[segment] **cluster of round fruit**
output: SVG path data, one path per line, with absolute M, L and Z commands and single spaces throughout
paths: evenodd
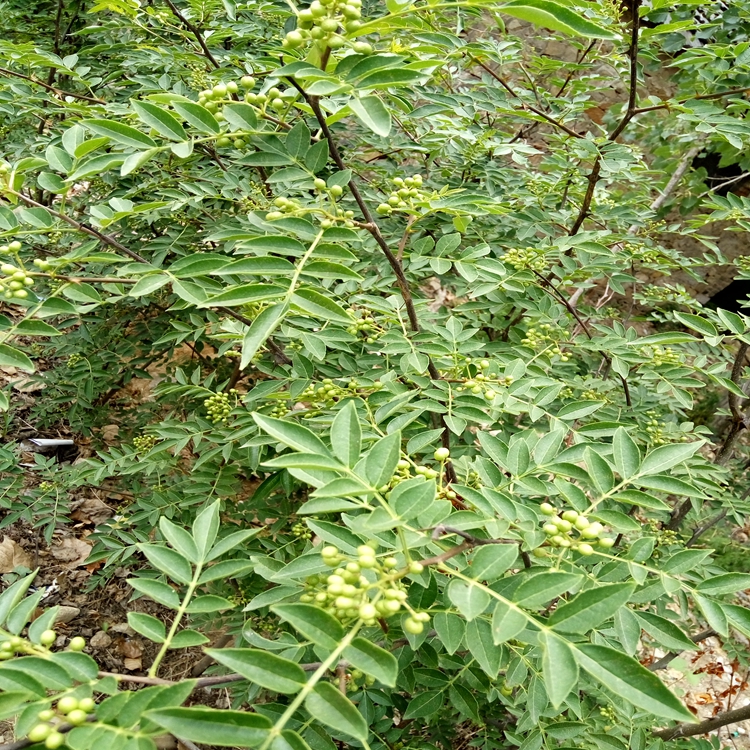
M 645 285 L 637 296 L 652 302 L 668 302 L 686 305 L 690 307 L 694 304 L 695 300 L 682 285 L 667 286 L 657 285 Z
M 311 409 L 329 408 L 333 406 L 341 399 L 358 394 L 364 397 L 370 393 L 379 390 L 382 386 L 379 380 L 370 385 L 361 384 L 355 379 L 341 381 L 340 385 L 329 378 L 321 380 L 321 385 L 310 384 L 299 396 L 299 400 L 310 404 Z
M 24 270 L 20 269 L 13 265 L 5 263 L 0 266 L 0 271 L 5 278 L 0 279 L 0 290 L 7 299 L 13 298 L 24 299 L 28 297 L 28 292 L 25 288 L 32 286 L 34 282 L 32 277 L 27 274 Z
M 262 110 L 270 108 L 277 112 L 281 112 L 289 107 L 299 95 L 296 89 L 288 88 L 283 90 L 276 87 L 272 87 L 264 93 L 256 94 L 252 92 L 247 92 L 244 98 L 247 103 L 253 105 Z
M 551 354 L 558 355 L 563 362 L 569 361 L 569 356 L 563 352 L 557 343 L 558 339 L 553 332 L 559 332 L 550 324 L 544 323 L 538 325 L 538 328 L 533 326 L 528 329 L 525 336 L 520 343 L 525 346 L 535 349 L 542 347 L 550 348 Z
M 22 248 L 22 242 L 15 240 L 6 245 L 0 245 L 0 255 L 6 255 L 13 254 L 19 252 Z
M 355 669 L 347 675 L 347 692 L 354 692 L 360 688 L 360 685 L 373 686 L 376 680 L 372 675 L 367 675 L 359 669 Z
M 377 325 L 375 319 L 365 310 L 360 317 L 355 319 L 350 326 L 346 329 L 349 334 L 359 337 L 361 336 L 368 344 L 373 344 L 386 331 Z M 354 308 L 349 308 L 348 312 L 353 315 L 357 313 Z
M 648 437 L 649 442 L 653 445 L 664 445 L 676 442 L 687 442 L 690 437 L 686 434 L 677 432 L 669 429 L 669 426 L 653 417 L 646 422 L 644 429 Z
M 292 527 L 291 531 L 294 536 L 300 539 L 312 539 L 312 533 L 306 524 L 300 522 L 296 522 Z
M 66 362 L 66 366 L 71 369 L 75 367 L 82 362 L 87 358 L 82 354 L 77 352 L 73 352 L 68 358 Z
M 517 270 L 530 270 L 540 272 L 544 270 L 547 266 L 547 262 L 544 254 L 533 248 L 514 248 L 509 250 L 500 258 L 503 262 L 511 266 Z
M 349 622 L 360 618 L 368 626 L 376 625 L 378 619 L 393 616 L 405 608 L 411 613 L 404 621 L 403 626 L 407 633 L 419 634 L 430 618 L 427 612 L 415 612 L 407 602 L 407 591 L 401 580 L 401 575 L 395 571 L 398 561 L 390 556 L 380 559 L 376 556 L 377 549 L 368 543 L 357 547 L 357 560 L 348 559 L 334 546 L 323 547 L 320 555 L 327 566 L 335 569 L 330 576 L 316 575 L 308 577 L 304 592 L 300 598 L 301 602 L 315 604 L 342 621 Z M 420 562 L 411 562 L 408 573 L 419 574 L 424 569 Z
M 43 743 L 48 750 L 55 750 L 63 745 L 66 737 L 59 730 L 60 725 L 65 724 L 79 726 L 86 722 L 89 714 L 95 709 L 96 704 L 92 698 L 85 698 L 77 699 L 72 696 L 64 696 L 57 701 L 55 709 L 44 709 L 38 713 L 39 724 L 37 724 L 29 731 L 28 738 L 32 743 Z
M 232 389 L 227 392 L 220 392 L 215 394 L 204 400 L 203 404 L 206 408 L 208 417 L 213 423 L 225 422 L 234 407 L 231 403 L 230 395 L 236 396 L 238 392 L 236 389 Z
M 615 540 L 610 537 L 602 536 L 604 528 L 600 522 L 592 522 L 585 516 L 572 509 L 566 510 L 559 515 L 556 507 L 547 502 L 540 504 L 540 512 L 549 519 L 544 523 L 543 528 L 550 544 L 555 547 L 570 548 L 586 556 L 594 554 L 593 544 L 598 544 L 601 548 L 610 549 L 614 544 Z M 573 531 L 577 532 L 577 537 L 572 536 Z
M 494 385 L 502 387 L 507 387 L 515 381 L 511 376 L 493 377 L 489 377 L 483 372 L 479 372 L 472 378 L 467 379 L 463 384 L 457 387 L 457 391 L 462 392 L 467 390 L 474 395 L 482 395 L 488 401 L 493 401 L 497 393 L 490 386 Z M 479 367 L 482 371 L 486 371 L 490 366 L 489 360 L 484 359 L 479 362 Z
M 646 345 L 638 348 L 639 354 L 644 357 L 649 358 L 651 366 L 668 365 L 678 365 L 682 363 L 682 358 L 680 354 L 671 347 L 664 347 L 656 345 Z
M 414 208 L 414 203 L 427 200 L 427 194 L 420 189 L 423 183 L 423 177 L 418 174 L 411 177 L 403 178 L 397 177 L 392 180 L 394 187 L 386 202 L 379 204 L 376 210 L 379 215 L 390 215 L 394 210 Z
M 43 481 L 38 486 L 39 490 L 44 493 L 50 492 L 55 489 L 55 484 L 51 482 Z
M 158 443 L 158 437 L 151 435 L 139 435 L 133 438 L 133 446 L 137 454 L 145 455 Z
M 314 41 L 335 50 L 344 47 L 348 41 L 341 35 L 342 31 L 355 37 L 362 24 L 360 20 L 362 0 L 313 0 L 309 7 L 299 11 L 297 18 L 297 28 L 288 32 L 282 42 L 282 46 L 287 49 L 297 49 Z M 373 47 L 366 42 L 354 42 L 351 46 L 355 52 L 365 55 L 373 54 Z

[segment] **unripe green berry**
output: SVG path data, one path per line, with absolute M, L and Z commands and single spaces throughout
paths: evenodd
M 231 93 L 233 94 L 238 92 L 239 88 L 237 82 L 233 81 L 231 81 L 226 84 L 227 92 Z
M 55 630 L 45 630 L 40 637 L 40 643 L 43 645 L 48 646 L 52 645 L 55 641 L 57 636 Z
M 594 548 L 590 544 L 586 543 L 582 543 L 578 545 L 578 552 L 583 555 L 588 556 L 594 554 Z
M 79 700 L 79 708 L 87 713 L 91 713 L 95 709 L 96 705 L 95 701 L 91 698 L 84 698 Z
M 566 533 L 572 530 L 572 524 L 568 521 L 561 518 L 556 518 L 553 522 L 559 530 Z
M 550 516 L 555 514 L 556 510 L 554 506 L 549 503 L 545 502 L 540 505 L 540 512 L 544 515 Z
M 598 545 L 606 549 L 611 548 L 615 545 L 615 541 L 613 538 L 605 537 L 598 540 Z
M 433 455 L 435 460 L 442 462 L 446 460 L 450 457 L 450 450 L 444 446 L 440 448 L 436 449 Z
M 71 725 L 77 726 L 82 724 L 86 722 L 87 718 L 86 712 L 80 709 L 77 709 L 72 711 L 67 715 L 66 719 Z
M 11 252 L 17 252 L 21 250 L 22 248 L 22 244 L 21 242 L 16 240 L 9 243 L 8 247 Z
M 562 513 L 561 517 L 565 520 L 569 522 L 574 523 L 578 517 L 578 512 L 574 510 L 567 510 Z
M 378 613 L 375 606 L 371 602 L 367 602 L 360 605 L 358 612 L 360 618 L 364 620 L 371 620 L 376 618 Z
M 252 76 L 246 75 L 241 78 L 240 83 L 243 88 L 247 89 L 251 89 L 255 86 L 256 80 Z
M 41 721 L 48 722 L 55 718 L 55 712 L 50 709 L 46 709 L 39 712 L 37 716 Z
M 227 94 L 227 85 L 221 83 L 214 86 L 212 90 L 213 96 L 217 98 L 222 97 Z
M 67 647 L 72 651 L 78 652 L 83 651 L 86 646 L 86 640 L 82 637 L 78 636 L 71 639 Z
M 45 741 L 45 747 L 48 750 L 58 750 L 65 742 L 65 737 L 62 733 L 55 731 L 48 736 Z
M 558 529 L 556 525 L 552 523 L 546 523 L 543 527 L 544 532 L 548 535 L 553 536 L 558 535 Z
M 590 522 L 586 516 L 579 515 L 574 524 L 575 528 L 579 530 L 583 530 L 587 528 L 590 524 Z
M 423 623 L 419 622 L 411 617 L 407 617 L 404 621 L 403 626 L 404 630 L 408 633 L 413 634 L 419 634 L 423 632 L 424 628 Z
M 63 714 L 67 714 L 79 708 L 79 701 L 75 698 L 71 696 L 63 696 L 57 703 L 57 709 L 59 713 Z
M 424 565 L 417 561 L 412 561 L 409 566 L 409 572 L 412 574 L 421 574 L 424 570 Z
M 321 191 L 325 190 L 327 186 L 326 181 L 320 178 L 316 178 L 314 181 L 314 186 L 316 190 Z
M 42 724 L 38 724 L 33 727 L 28 734 L 28 738 L 31 742 L 36 743 L 45 741 L 52 731 L 52 727 L 48 724 L 44 723 Z
M 335 197 L 340 197 L 343 193 L 343 188 L 339 185 L 333 185 L 330 189 L 330 193 Z

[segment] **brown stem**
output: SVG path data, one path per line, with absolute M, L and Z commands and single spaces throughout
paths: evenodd
M 541 117 L 546 121 L 565 132 L 567 135 L 580 139 L 585 137 L 549 115 L 542 110 L 522 102 L 520 107 L 524 110 L 529 111 Z M 472 55 L 470 55 L 470 59 L 481 67 L 487 72 L 507 90 L 512 97 L 518 98 L 516 94 L 506 81 L 480 60 Z
M 92 97 L 65 91 L 37 79 L 5 68 L 0 67 L 0 74 L 9 77 L 16 77 L 28 81 L 45 89 L 55 94 L 60 97 L 69 97 L 96 104 L 106 105 L 105 101 Z
M 633 114 L 637 114 L 664 109 L 668 109 L 672 106 L 685 104 L 689 101 L 698 100 L 709 100 L 718 98 L 722 98 L 727 96 L 738 95 L 750 92 L 750 87 L 743 87 L 715 93 L 693 96 L 679 100 L 676 102 L 667 102 L 657 105 L 635 109 Z
M 102 242 L 116 249 L 122 253 L 141 263 L 149 263 L 146 259 L 126 247 L 109 235 L 107 235 L 66 215 L 47 207 L 25 195 L 10 188 L 5 187 L 3 191 L 15 196 L 28 205 L 43 208 L 54 216 L 80 231 L 98 239 Z
M 191 673 L 191 677 L 196 678 L 203 674 L 214 662 L 213 657 L 206 655 L 193 666 Z M 228 645 L 235 638 L 230 634 L 224 634 L 217 639 L 216 642 L 211 645 L 211 648 L 220 649 Z
M 735 444 L 741 432 L 746 426 L 745 416 L 742 412 L 740 398 L 734 393 L 730 392 L 727 397 L 732 418 L 730 430 L 714 461 L 718 465 L 723 465 L 731 456 Z M 749 345 L 741 341 L 735 358 L 730 378 L 732 382 L 739 387 L 745 358 Z
M 385 256 L 396 278 L 405 307 L 411 330 L 415 333 L 421 331 L 412 294 L 402 264 L 392 251 L 381 233 L 372 213 L 363 198 L 353 177 L 349 182 L 348 186 L 365 220 L 364 226 L 374 239 Z M 318 97 L 309 95 L 292 79 L 288 79 L 297 89 L 311 108 L 329 145 L 329 151 L 338 168 L 343 171 L 347 169 L 320 106 Z M 443 416 L 439 415 L 442 426 L 441 446 L 450 449 L 450 433 Z M 432 380 L 440 380 L 440 374 L 432 359 L 428 356 L 428 371 Z M 446 476 L 449 482 L 456 482 L 456 474 L 452 465 L 449 461 L 446 465 Z
M 727 516 L 727 509 L 723 509 L 711 519 L 704 524 L 696 528 L 690 538 L 686 543 L 686 548 L 692 547 L 702 535 L 712 528 Z
M 283 349 L 270 338 L 268 338 L 265 343 L 268 348 L 271 352 L 277 364 L 291 364 L 292 360 L 285 354 Z M 253 321 L 241 314 L 236 312 L 230 308 L 224 307 L 217 307 L 216 309 L 248 326 L 252 325 Z
M 614 142 L 624 130 L 636 113 L 638 43 L 640 23 L 639 9 L 641 4 L 641 0 L 631 0 L 631 34 L 628 55 L 630 59 L 629 90 L 628 102 L 625 113 L 616 127 L 608 137 L 609 142 Z M 588 215 L 596 186 L 599 180 L 601 171 L 601 153 L 598 153 L 587 178 L 588 186 L 577 216 L 569 232 L 571 236 L 577 234 Z
M 207 59 L 212 63 L 215 68 L 220 68 L 220 65 L 208 48 L 204 39 L 199 29 L 181 13 L 171 0 L 164 0 L 172 12 L 188 30 L 192 33 L 202 50 Z
M 658 671 L 667 667 L 671 661 L 678 657 L 680 652 L 670 652 L 660 659 L 647 667 L 651 671 Z M 717 635 L 717 632 L 711 628 L 710 628 L 690 637 L 690 640 L 696 643 L 700 642 L 710 637 Z
M 697 723 L 685 723 L 669 728 L 658 730 L 653 732 L 654 736 L 666 741 L 677 738 L 693 736 L 710 732 L 722 727 L 750 719 L 750 705 L 737 709 L 731 710 Z

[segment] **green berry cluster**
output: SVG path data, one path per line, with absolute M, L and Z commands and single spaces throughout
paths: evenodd
M 80 363 L 85 360 L 85 356 L 77 352 L 73 352 L 68 358 L 66 364 L 67 368 L 73 368 Z
M 0 291 L 6 299 L 16 298 L 19 299 L 24 299 L 28 297 L 28 292 L 26 288 L 32 286 L 34 282 L 32 277 L 28 275 L 25 271 L 9 263 L 0 265 L 0 271 L 4 278 L 0 278 Z M 13 245 L 21 243 L 10 243 Z
M 543 271 L 547 266 L 547 261 L 543 252 L 534 248 L 514 248 L 509 250 L 500 258 L 503 262 L 519 271 L 522 270 L 531 270 L 539 272 Z
M 360 685 L 373 686 L 376 680 L 372 675 L 367 675 L 359 669 L 356 669 L 347 675 L 347 692 L 354 692 L 360 689 Z
M 265 217 L 267 221 L 275 221 L 290 216 L 301 216 L 311 213 L 311 209 L 300 205 L 297 201 L 280 195 L 274 202 L 275 208 L 267 213 Z M 341 210 L 339 206 L 335 204 L 334 213 L 312 209 L 315 213 L 322 213 L 321 228 L 328 229 L 332 227 L 338 222 L 349 228 L 355 227 L 354 210 Z M 344 189 L 339 185 L 334 184 L 330 186 L 321 178 L 315 178 L 313 183 L 316 191 L 320 193 L 326 192 L 334 202 L 343 195 Z
M 312 43 L 335 50 L 347 46 L 347 40 L 343 35 L 355 36 L 362 25 L 361 18 L 362 0 L 313 0 L 309 7 L 299 11 L 297 17 L 297 28 L 287 33 L 281 45 L 286 49 L 298 49 Z M 349 42 L 349 46 L 358 54 L 368 55 L 373 53 L 373 46 L 366 42 Z
M 550 348 L 551 354 L 559 356 L 561 361 L 565 362 L 569 361 L 569 356 L 563 352 L 557 342 L 559 338 L 560 331 L 550 324 L 545 323 L 537 325 L 539 327 L 530 327 L 527 331 L 525 336 L 520 343 L 533 349 L 542 348 Z
M 467 475 L 465 481 L 464 479 L 464 484 L 468 487 L 475 489 L 481 489 L 483 485 L 480 474 L 474 470 L 470 470 Z
M 557 509 L 552 504 L 544 502 L 540 506 L 540 511 L 547 519 L 543 526 L 544 531 L 551 546 L 563 548 L 570 548 L 586 556 L 594 554 L 593 544 L 598 544 L 601 548 L 610 549 L 614 544 L 615 539 L 603 536 L 604 528 L 600 522 L 592 522 L 585 516 L 572 509 L 565 510 L 558 515 Z M 575 538 L 573 532 L 577 533 Z
M 652 411 L 647 413 L 651 418 L 645 423 L 644 430 L 651 445 L 664 445 L 676 442 L 687 442 L 689 439 L 688 435 L 669 429 L 669 424 L 659 421 L 656 417 L 656 413 Z
M 305 523 L 297 522 L 292 527 L 291 531 L 294 536 L 300 539 L 312 539 L 312 533 Z
M 45 709 L 39 712 L 37 716 L 41 722 L 32 727 L 28 734 L 28 739 L 33 743 L 44 743 L 46 750 L 58 750 L 65 742 L 65 736 L 58 730 L 62 723 L 78 727 L 86 722 L 90 713 L 95 709 L 96 705 L 92 698 L 77 699 L 72 696 L 63 696 L 57 701 L 55 709 Z
M 202 402 L 207 410 L 208 418 L 214 423 L 226 422 L 229 415 L 237 402 L 236 395 L 238 393 L 236 389 L 232 389 L 228 392 L 221 392 L 214 394 Z M 235 396 L 234 405 L 231 402 L 230 395 Z
M 265 403 L 266 407 L 270 407 L 269 415 L 277 418 L 282 418 L 288 414 L 289 410 L 286 401 L 279 398 L 278 399 L 270 400 Z
M 133 438 L 133 446 L 138 454 L 144 455 L 150 451 L 158 442 L 158 437 L 151 435 L 140 435 Z
M 18 252 L 22 249 L 22 242 L 15 240 L 6 245 L 0 245 L 0 255 L 7 255 L 14 254 Z
M 54 272 L 55 265 L 51 262 L 47 260 L 37 258 L 33 260 L 33 265 L 37 267 L 41 272 Z M 0 247 L 0 252 L 2 249 Z
M 423 183 L 423 177 L 418 174 L 411 177 L 403 178 L 397 177 L 392 180 L 394 187 L 386 202 L 379 204 L 376 210 L 379 215 L 389 215 L 395 210 L 414 209 L 417 202 L 424 202 L 427 198 L 427 194 L 420 189 Z
M 330 576 L 312 576 L 307 579 L 305 591 L 300 598 L 301 602 L 315 604 L 343 622 L 350 622 L 359 618 L 368 626 L 375 625 L 379 619 L 395 615 L 405 608 L 410 613 L 404 622 L 404 628 L 407 632 L 415 634 L 422 632 L 424 625 L 430 618 L 426 612 L 416 612 L 407 601 L 408 593 L 402 581 L 404 572 L 395 571 L 399 562 L 389 555 L 381 560 L 376 556 L 377 550 L 374 545 L 367 544 L 357 547 L 357 560 L 346 558 L 335 546 L 326 546 L 321 551 L 322 559 L 327 566 L 335 569 Z M 417 574 L 423 571 L 422 563 L 412 562 L 407 572 Z
M 679 352 L 675 351 L 672 347 L 664 347 L 657 345 L 646 345 L 638 348 L 638 352 L 642 357 L 650 359 L 651 366 L 670 365 L 677 365 L 682 364 L 682 358 Z
M 385 333 L 385 329 L 377 325 L 374 317 L 368 311 L 363 310 L 360 317 L 354 319 L 351 325 L 346 328 L 347 332 L 352 335 L 363 338 L 369 344 L 373 344 L 379 337 Z M 357 314 L 357 310 L 353 308 L 349 308 L 347 312 L 353 316 Z
M 246 92 L 244 97 L 246 102 L 257 107 L 263 111 L 267 110 L 269 107 L 276 112 L 279 113 L 289 108 L 298 96 L 296 89 L 290 88 L 282 90 L 275 86 L 270 88 L 266 92 L 256 94 L 250 91 Z
M 640 291 L 637 297 L 651 302 L 663 302 L 688 305 L 691 306 L 696 302 L 683 286 L 679 285 L 670 286 L 654 285 L 646 285 Z
M 320 385 L 310 384 L 300 395 L 300 401 L 310 404 L 311 409 L 315 410 L 331 407 L 344 398 L 359 394 L 363 397 L 374 391 L 379 390 L 382 386 L 379 380 L 370 385 L 359 384 L 356 379 L 342 380 L 339 385 L 329 378 L 324 378 Z
M 513 383 L 513 378 L 509 376 L 488 376 L 483 372 L 490 368 L 489 360 L 484 359 L 479 362 L 480 371 L 476 375 L 465 380 L 463 384 L 457 387 L 457 391 L 462 392 L 467 390 L 471 393 L 478 396 L 480 395 L 489 402 L 493 402 L 497 394 L 492 386 L 499 387 L 507 387 Z

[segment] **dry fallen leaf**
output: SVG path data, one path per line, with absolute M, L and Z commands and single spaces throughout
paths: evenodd
M 142 660 L 139 658 L 124 658 L 124 668 L 129 671 L 137 671 L 142 669 Z
M 50 550 L 52 556 L 57 560 L 72 568 L 83 564 L 88 557 L 92 548 L 90 544 L 74 537 L 64 537 L 59 543 L 52 546 Z
M 8 537 L 4 537 L 2 543 L 0 543 L 0 573 L 10 573 L 18 567 L 22 567 L 31 569 L 33 566 L 32 556 L 16 542 Z
M 73 505 L 73 511 L 70 516 L 78 522 L 87 523 L 98 525 L 103 523 L 114 515 L 114 511 L 97 497 L 89 497 L 75 502 Z
M 101 435 L 103 440 L 107 443 L 111 443 L 115 441 L 119 433 L 119 425 L 110 424 L 103 427 L 101 431 Z

